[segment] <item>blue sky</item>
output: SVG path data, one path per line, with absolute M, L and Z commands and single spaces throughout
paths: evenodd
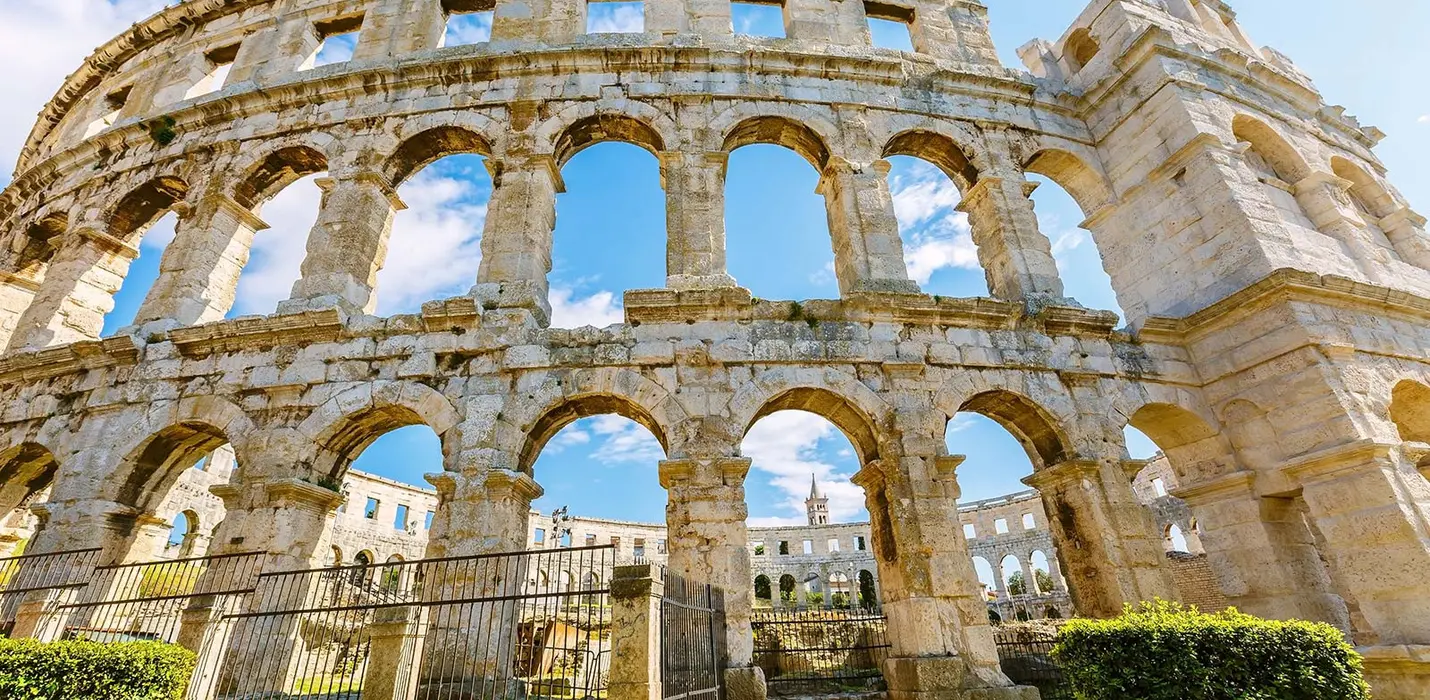
M 1430 174 L 1419 165 L 1430 150 L 1430 98 L 1407 79 L 1430 62 L 1422 30 L 1430 24 L 1430 3 L 1408 0 L 1244 0 L 1234 3 L 1252 40 L 1289 54 L 1317 83 L 1331 104 L 1339 103 L 1391 135 L 1378 151 L 1413 204 L 1426 205 Z M 602 144 L 581 152 L 562 171 L 568 186 L 558 205 L 552 299 L 557 326 L 620 323 L 622 290 L 662 286 L 664 278 L 664 200 L 655 157 L 632 145 Z M 771 146 L 749 146 L 731 155 L 727 188 L 729 271 L 758 297 L 775 299 L 833 298 L 832 250 L 814 168 L 792 152 Z M 425 300 L 463 294 L 474 282 L 490 181 L 478 157 L 441 160 L 402 187 L 409 208 L 396 221 L 388 266 L 380 276 L 379 314 L 412 312 Z M 0 160 L 12 163 L 38 108 L 91 48 L 163 4 L 155 0 L 6 0 L 0 4 L 0 60 L 33 68 L 5 78 L 12 95 L 0 109 Z M 538 506 L 546 510 L 565 504 L 581 515 L 651 521 L 664 519 L 665 494 L 655 479 L 661 449 L 643 429 L 620 418 L 604 417 L 577 422 L 555 437 L 536 465 L 536 477 L 548 491 Z M 755 426 L 743 449 L 756 462 L 747 486 L 753 524 L 801 521 L 811 471 L 825 481 L 837 521 L 863 518 L 861 493 L 847 479 L 857 468 L 848 442 L 833 426 L 805 413 L 774 414 Z M 953 211 L 959 194 L 937 170 L 914 159 L 899 157 L 890 175 L 911 273 L 930 294 L 973 296 L 987 293 L 963 219 Z M 297 276 L 307 231 L 316 213 L 318 191 L 309 178 L 285 190 L 260 212 L 273 228 L 260 233 L 233 314 L 271 313 Z M 1118 309 L 1077 206 L 1055 185 L 1046 182 L 1034 195 L 1042 229 L 1052 240 L 1068 293 L 1090 308 Z M 950 425 L 949 450 L 969 457 L 959 474 L 967 501 L 1023 489 L 1020 479 L 1032 472 L 1027 458 L 1012 437 L 984 418 L 960 416 Z M 987 0 L 998 48 L 1006 65 L 1021 68 L 1014 50 L 1032 37 L 1058 38 L 1085 4 L 1084 0 Z M 440 468 L 440 453 L 430 429 L 414 427 L 389 434 L 367 449 L 357 467 L 412 483 Z M 172 236 L 172 220 L 151 229 L 105 327 L 108 334 L 127 324 L 154 278 L 163 248 Z M 639 13 L 625 2 L 592 5 L 591 31 L 638 30 Z M 779 19 L 767 6 L 735 5 L 737 32 L 778 36 Z M 490 17 L 475 14 L 452 26 L 448 45 L 486 40 Z M 875 43 L 892 47 L 908 44 L 898 27 L 876 26 Z M 338 39 L 325 46 L 318 63 L 342 60 L 352 42 Z M 1136 457 L 1154 449 L 1135 435 L 1129 442 Z

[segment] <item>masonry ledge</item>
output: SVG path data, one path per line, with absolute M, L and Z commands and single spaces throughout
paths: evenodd
M 115 336 L 107 339 L 80 341 L 65 345 L 21 352 L 0 358 L 0 382 L 33 382 L 86 370 L 137 364 L 140 357 L 140 350 L 133 338 L 126 336 Z

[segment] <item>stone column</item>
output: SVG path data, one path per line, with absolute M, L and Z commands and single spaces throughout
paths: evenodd
M 520 682 L 512 677 L 522 607 L 513 603 L 480 604 L 433 608 L 419 680 L 421 694 L 437 697 L 445 694 L 472 693 L 499 699 L 517 691 Z M 543 493 L 539 485 L 527 474 L 492 468 L 472 475 L 446 472 L 426 476 L 439 492 L 439 505 L 429 541 L 428 558 L 470 556 L 523 551 L 526 547 L 531 503 Z M 465 563 L 435 570 L 423 584 L 423 598 L 429 602 L 455 598 L 496 597 L 522 594 L 529 576 L 526 559 L 514 563 L 502 557 Z
M 822 172 L 819 190 L 826 198 L 829 226 L 834 245 L 836 274 L 842 293 L 875 292 L 918 294 L 920 288 L 909 278 L 887 178 L 890 166 L 887 161 L 879 160 L 867 165 L 858 165 L 833 157 Z
M 437 48 L 445 35 L 447 17 L 442 0 L 385 0 L 366 5 L 360 38 L 354 52 L 354 60 L 403 58 L 413 53 Z
M 585 34 L 586 24 L 585 0 L 530 0 L 520 3 L 496 3 L 491 36 L 493 45 L 505 45 L 539 43 L 559 45 L 568 44 L 577 37 Z
M 729 154 L 725 152 L 687 153 L 677 151 L 664 153 L 661 157 L 662 175 L 667 198 L 667 287 L 674 289 L 704 289 L 735 286 L 735 280 L 728 274 L 726 260 L 725 207 L 724 186 Z
M 541 319 L 550 319 L 547 276 L 552 264 L 552 242 L 556 213 L 556 195 L 565 191 L 558 165 L 550 154 L 507 158 L 494 166 L 494 189 L 490 198 L 482 242 L 482 255 L 477 286 L 472 292 L 485 305 L 530 309 Z
M 988 614 L 965 539 L 958 535 L 957 500 L 960 494 L 954 472 L 962 457 L 905 457 L 897 471 L 877 461 L 866 464 L 853 480 L 864 489 L 871 517 L 872 549 L 877 560 L 892 649 L 884 669 L 890 700 L 921 700 L 932 698 L 1036 699 L 1036 689 L 1015 687 L 1001 671 Z M 917 443 L 918 439 L 905 438 L 907 444 Z
M 1356 604 L 1365 629 L 1357 625 L 1356 643 L 1365 649 L 1367 673 L 1378 700 L 1426 697 L 1430 692 L 1430 598 L 1424 594 L 1425 571 L 1430 571 L 1430 542 L 1425 535 L 1430 519 L 1430 484 L 1416 471 L 1416 460 L 1399 446 L 1365 442 L 1324 450 L 1282 469 L 1302 484 L 1304 500 L 1324 541 L 1322 552 L 1331 570 L 1331 577 Z
M 350 176 L 317 180 L 323 194 L 319 216 L 308 237 L 307 253 L 301 268 L 301 277 L 294 285 L 291 298 L 279 304 L 279 313 L 294 313 L 313 309 L 341 308 L 350 313 L 371 314 L 376 308 L 376 276 L 383 263 L 395 213 L 405 208 L 392 185 L 381 175 L 373 172 L 363 172 Z
M 727 637 L 728 669 L 750 668 L 753 664 L 752 609 L 752 578 L 746 521 L 748 514 L 743 483 L 751 464 L 749 458 L 725 457 L 717 458 L 665 460 L 659 465 L 660 483 L 668 491 L 667 522 L 670 569 L 693 583 L 712 585 L 724 591 L 727 604 Z
M 422 606 L 405 606 L 374 610 L 374 621 L 368 629 L 370 645 L 368 666 L 363 678 L 362 699 L 367 700 L 407 700 L 418 697 L 417 690 L 420 675 L 416 668 L 423 657 L 425 639 L 428 627 L 429 608 Z
M 664 582 L 658 566 L 642 564 L 615 568 L 611 585 L 611 662 L 608 688 L 609 700 L 662 700 L 662 598 L 664 594 Z
M 1040 492 L 1068 576 L 1073 598 L 1080 613 L 1092 617 L 1113 617 L 1121 613 L 1124 605 L 1160 598 L 1172 600 L 1178 597 L 1165 565 L 1164 546 L 1146 509 L 1137 501 L 1122 464 L 1095 460 L 1074 460 L 1044 468 L 1023 481 Z
M 194 214 L 180 220 L 175 237 L 163 254 L 159 274 L 135 317 L 134 325 L 140 327 L 157 322 L 174 327 L 194 325 L 223 319 L 234 303 L 239 276 L 247 263 L 256 232 L 267 229 L 268 225 L 254 213 L 223 193 L 216 193 L 200 203 Z
M 102 331 L 105 316 L 114 306 L 113 296 L 119 289 L 132 261 L 140 255 L 138 249 L 95 229 L 81 229 L 68 238 L 51 262 L 38 292 L 17 322 L 7 350 L 35 349 L 98 338 Z
M 1426 218 L 1408 207 L 1403 206 L 1377 222 L 1399 255 L 1405 262 L 1430 271 L 1430 241 L 1425 232 Z
M 1173 495 L 1186 501 L 1201 525 L 1203 546 L 1222 593 L 1241 611 L 1271 619 L 1303 619 L 1326 622 L 1346 631 L 1351 630 L 1344 600 L 1334 592 L 1312 536 L 1293 498 L 1263 498 L 1255 491 L 1255 474 L 1241 471 L 1212 481 L 1180 487 Z
M 989 175 L 982 177 L 964 196 L 957 209 L 967 214 L 981 265 L 984 269 L 991 295 L 997 298 L 1015 300 L 1062 299 L 1064 291 L 1048 238 L 1040 232 L 1030 195 L 1038 186 L 1019 175 L 1003 177 Z

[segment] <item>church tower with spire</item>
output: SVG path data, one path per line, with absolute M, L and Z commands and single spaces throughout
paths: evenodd
M 806 502 L 808 520 L 810 526 L 821 526 L 829 524 L 829 518 L 828 499 L 824 497 L 819 487 L 816 475 L 812 475 L 811 493 Z

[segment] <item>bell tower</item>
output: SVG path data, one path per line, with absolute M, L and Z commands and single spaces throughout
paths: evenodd
M 829 525 L 829 516 L 828 499 L 824 497 L 819 487 L 816 475 L 812 475 L 812 480 L 810 496 L 806 501 L 807 512 L 809 525 L 814 526 Z

